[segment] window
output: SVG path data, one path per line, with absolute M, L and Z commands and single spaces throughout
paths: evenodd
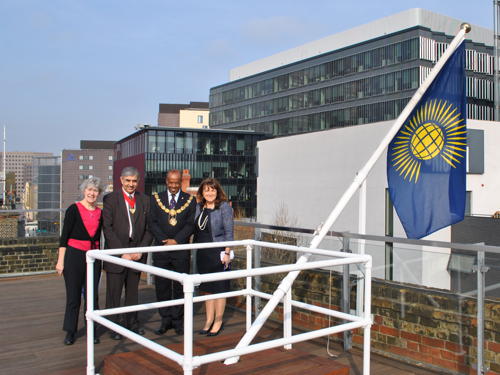
M 93 156 L 91 155 L 89 155 L 88 158 L 88 160 L 93 160 Z
M 199 124 L 203 123 L 203 115 L 198 115 L 197 118 L 197 123 L 199 123 Z
M 89 165 L 88 168 L 89 170 L 93 170 L 93 166 L 91 165 Z
M 79 170 L 83 170 L 84 168 L 84 166 L 83 165 L 79 165 Z
M 113 160 L 113 156 L 108 156 L 108 160 L 111 161 Z
M 112 165 L 108 166 L 108 170 L 112 170 L 114 168 L 111 166 Z
M 84 156 L 83 155 L 79 155 L 79 160 L 84 160 Z

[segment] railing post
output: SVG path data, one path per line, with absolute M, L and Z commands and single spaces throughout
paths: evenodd
M 86 254 L 87 270 L 86 288 L 87 308 L 86 316 L 87 328 L 87 375 L 95 375 L 94 354 L 94 322 L 89 316 L 89 312 L 94 312 L 94 269 L 95 259 Z
M 261 247 L 256 245 L 253 249 L 254 261 L 254 268 L 261 268 Z M 257 296 L 254 300 L 254 316 L 257 317 L 260 312 L 260 308 L 261 298 Z M 261 275 L 254 277 L 254 289 L 261 292 Z M 260 228 L 255 228 L 254 237 L 255 240 L 260 241 L 261 239 L 261 232 Z
M 485 255 L 484 251 L 478 251 L 477 256 L 477 264 L 476 268 L 477 276 L 477 375 L 484 375 L 486 370 L 484 366 L 484 310 L 485 288 L 485 275 L 489 268 L 485 264 Z
M 192 362 L 193 358 L 193 304 L 194 284 L 192 280 L 189 275 L 184 275 L 183 285 L 184 299 L 184 356 L 183 365 L 184 375 L 192 375 L 193 366 Z
M 246 328 L 247 332 L 250 328 L 252 323 L 252 295 L 250 295 L 252 288 L 252 277 L 248 276 L 250 277 L 246 277 L 246 292 L 247 290 L 246 299 Z M 246 256 L 247 270 L 250 271 L 252 270 L 252 245 L 247 245 L 246 250 Z
M 284 314 L 283 320 L 284 328 L 283 326 L 284 332 L 284 338 L 288 338 L 292 337 L 292 293 L 290 287 L 286 293 L 283 299 L 283 316 Z M 292 344 L 284 344 L 284 349 L 288 350 L 292 349 Z
M 342 283 L 341 300 L 341 304 L 342 312 L 350 314 L 350 296 L 351 292 L 350 279 L 350 267 L 348 264 L 343 266 Z M 349 351 L 352 347 L 352 331 L 343 331 L 343 343 L 344 351 Z M 350 241 L 348 237 L 343 237 L 343 245 L 342 252 L 351 252 L 350 247 Z M 344 320 L 344 323 L 348 322 Z
M 153 276 L 151 273 L 147 273 L 146 278 L 147 285 L 152 285 L 153 283 Z M 147 255 L 147 264 L 151 266 L 153 264 L 152 257 L 152 253 L 149 252 Z
M 371 284 L 372 262 L 371 258 L 365 265 L 364 292 L 364 318 L 367 324 L 364 328 L 363 345 L 363 375 L 370 375 L 370 359 L 371 337 L 370 335 L 372 322 L 371 321 Z

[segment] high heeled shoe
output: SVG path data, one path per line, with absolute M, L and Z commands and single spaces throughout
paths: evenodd
M 212 323 L 209 327 L 209 328 L 205 330 L 205 329 L 200 330 L 198 333 L 201 335 L 207 335 L 210 331 L 214 323 L 213 321 Z
M 75 341 L 75 333 L 71 332 L 67 332 L 66 336 L 64 340 L 64 344 L 67 345 L 73 345 Z
M 219 335 L 220 332 L 223 331 L 224 327 L 224 322 L 222 322 L 220 327 L 218 331 L 217 332 L 213 332 L 209 331 L 207 334 L 208 337 L 211 337 Z

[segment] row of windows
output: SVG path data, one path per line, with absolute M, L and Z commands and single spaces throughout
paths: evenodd
M 79 165 L 79 170 L 93 170 L 94 168 L 94 166 L 92 165 Z M 109 165 L 107 169 L 110 170 L 114 169 L 113 168 L 113 166 Z
M 92 155 L 79 155 L 79 160 L 94 160 L 94 156 Z M 108 156 L 108 160 L 111 161 L 113 160 L 113 156 Z
M 221 111 L 214 110 L 211 114 L 211 123 L 215 125 L 250 119 L 282 113 L 329 104 L 402 91 L 417 88 L 419 84 L 419 68 L 413 68 L 405 70 L 345 83 L 279 98 Z
M 253 154 L 256 142 L 261 137 L 249 134 L 245 135 L 238 135 L 222 133 L 204 133 L 164 131 L 149 130 L 147 134 L 147 152 L 164 153 L 197 154 L 195 155 L 242 155 L 250 153 Z
M 412 60 L 418 58 L 418 38 L 415 38 L 407 40 L 335 60 L 315 66 L 261 81 L 256 83 L 210 95 L 210 104 L 211 108 L 223 105 L 235 103 L 273 93 L 275 93 L 338 77 Z
M 484 120 L 493 120 L 494 115 L 493 114 L 493 107 L 489 106 L 470 103 L 468 103 L 467 106 L 467 118 L 471 119 Z
M 79 175 L 79 180 L 83 180 L 94 177 L 93 175 Z M 113 176 L 112 175 L 108 175 L 107 178 L 108 180 L 112 180 L 113 178 Z
M 466 77 L 466 92 L 468 97 L 473 97 L 479 99 L 483 99 L 493 101 L 494 99 L 493 81 L 479 78 L 475 77 Z
M 409 101 L 409 98 L 392 101 L 359 106 L 301 116 L 246 125 L 234 128 L 244 130 L 251 130 L 268 133 L 274 136 L 279 136 L 323 130 L 339 127 L 355 125 L 395 119 L 400 113 Z
M 466 76 L 466 97 L 481 99 L 493 101 L 494 100 L 493 81 L 489 79 L 484 79 L 470 76 Z M 421 85 L 430 73 L 431 68 L 427 67 L 420 67 L 420 72 L 421 76 L 420 83 Z

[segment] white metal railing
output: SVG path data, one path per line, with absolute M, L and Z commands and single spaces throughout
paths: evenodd
M 358 328 L 364 328 L 363 361 L 363 374 L 368 375 L 370 370 L 371 284 L 371 275 L 372 261 L 371 256 L 258 241 L 254 240 L 234 241 L 210 243 L 103 250 L 92 250 L 87 252 L 87 375 L 95 375 L 94 352 L 94 321 L 181 365 L 185 375 L 191 375 L 194 368 L 212 362 L 224 360 L 255 352 L 282 346 L 286 349 L 290 349 L 292 344 Z M 293 300 L 290 288 L 286 290 L 283 299 L 283 338 L 193 357 L 193 304 L 212 299 L 240 296 L 246 296 L 246 331 L 258 332 L 266 320 L 257 318 L 252 324 L 252 297 L 271 299 L 272 295 L 252 289 L 252 278 L 258 276 L 345 265 L 358 264 L 365 268 L 364 287 L 364 311 L 359 315 L 353 315 Z M 184 298 L 175 300 L 148 303 L 103 310 L 94 310 L 94 288 L 93 281 L 94 264 L 96 259 L 116 264 L 180 282 L 183 286 Z M 246 248 L 246 269 L 206 274 L 184 274 L 112 256 L 129 253 L 160 252 L 181 250 L 206 249 L 216 247 L 242 247 Z M 109 315 L 160 308 L 175 305 L 184 305 L 184 354 L 182 355 L 123 327 L 106 318 Z M 291 264 L 253 268 L 252 263 L 252 251 L 255 246 L 326 256 L 331 259 Z M 292 334 L 292 306 L 342 319 L 344 323 L 295 335 Z M 246 278 L 246 286 L 243 290 L 194 297 L 194 289 L 199 283 L 240 278 Z

